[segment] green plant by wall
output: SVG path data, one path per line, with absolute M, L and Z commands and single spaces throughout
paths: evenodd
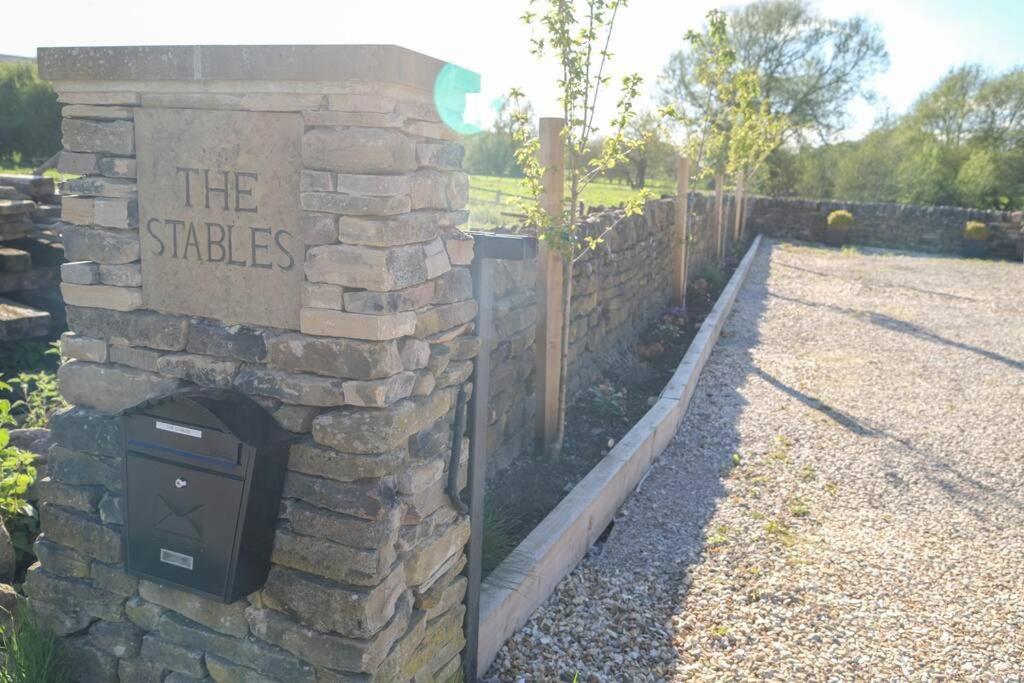
M 60 393 L 56 375 L 50 372 L 41 371 L 32 373 L 21 373 L 11 379 L 22 398 L 11 404 L 11 409 L 20 416 L 23 428 L 44 428 L 48 426 L 49 417 L 55 412 L 64 408 L 68 405 Z
M 965 226 L 963 234 L 964 239 L 970 241 L 987 241 L 991 234 L 989 228 L 985 223 L 977 221 L 968 221 Z
M 36 614 L 26 607 L 21 607 L 18 612 L 16 623 L 0 636 L 0 647 L 3 651 L 3 666 L 0 672 L 0 683 L 62 683 L 70 679 L 70 666 L 64 649 L 58 638 L 41 624 Z
M 16 552 L 16 559 L 19 565 L 26 553 L 30 553 L 33 542 L 39 530 L 39 521 L 37 511 L 25 498 L 30 486 L 34 483 L 37 474 L 33 464 L 35 456 L 31 453 L 10 445 L 10 435 L 7 427 L 17 423 L 11 413 L 12 403 L 6 399 L 0 399 L 0 514 L 9 533 Z M 10 390 L 10 386 L 0 380 L 0 391 Z
M 841 229 L 848 228 L 854 223 L 854 215 L 848 211 L 842 210 L 832 211 L 828 216 L 827 221 L 828 227 Z

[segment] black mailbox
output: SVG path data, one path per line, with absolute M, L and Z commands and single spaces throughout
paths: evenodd
M 266 580 L 290 443 L 295 436 L 285 432 L 265 410 L 249 398 L 233 391 L 196 390 L 179 393 L 138 405 L 125 413 L 125 518 L 126 570 L 132 574 L 228 603 L 259 589 Z

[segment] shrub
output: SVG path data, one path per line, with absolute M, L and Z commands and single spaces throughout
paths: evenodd
M 977 221 L 968 221 L 965 226 L 963 234 L 964 239 L 971 241 L 986 241 L 990 236 L 990 232 L 988 227 L 985 223 Z
M 61 147 L 61 109 L 50 83 L 39 80 L 35 64 L 26 60 L 0 64 L 0 159 L 11 160 L 17 158 L 27 166 L 31 160 L 46 159 Z
M 852 224 L 854 220 L 853 214 L 848 211 L 842 210 L 838 210 L 830 213 L 827 219 L 827 223 L 830 228 L 836 228 L 840 229 L 849 228 Z

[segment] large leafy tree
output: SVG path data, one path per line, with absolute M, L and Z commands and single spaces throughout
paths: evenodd
M 823 17 L 802 0 L 762 0 L 730 12 L 727 41 L 734 53 L 734 68 L 758 74 L 760 95 L 774 113 L 785 117 L 787 123 L 781 135 L 781 142 L 831 138 L 846 124 L 848 104 L 856 97 L 872 95 L 865 85 L 870 77 L 888 66 L 888 58 L 879 27 L 860 16 L 841 20 Z M 684 48 L 673 54 L 662 75 L 660 87 L 663 104 L 671 104 L 691 118 L 714 115 L 706 110 L 710 100 L 699 69 L 714 43 L 688 40 Z

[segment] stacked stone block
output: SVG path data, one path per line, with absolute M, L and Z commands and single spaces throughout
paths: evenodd
M 71 263 L 63 267 L 70 329 L 61 342 L 68 361 L 59 371 L 62 392 L 74 407 L 54 417 L 50 475 L 40 486 L 44 532 L 36 545 L 40 562 L 30 570 L 26 587 L 32 603 L 69 645 L 81 681 L 441 681 L 454 679 L 461 667 L 468 517 L 456 510 L 446 490 L 453 438 L 460 458 L 460 486 L 464 486 L 468 441 L 452 429 L 459 387 L 467 392 L 477 350 L 471 276 L 472 242 L 461 235 L 469 184 L 460 169 L 463 150 L 435 112 L 430 91 L 397 85 L 355 82 L 242 93 L 230 84 L 184 92 L 140 84 L 131 92 L 68 88 L 56 83 L 65 108 L 63 168 L 86 174 L 65 187 L 75 198 L 64 207 Z M 302 114 L 301 230 L 305 254 L 299 330 L 286 330 L 143 309 L 132 113 L 145 106 L 291 111 Z M 235 389 L 257 399 L 283 427 L 299 436 L 291 451 L 269 577 L 261 590 L 229 606 L 124 573 L 121 425 L 116 413 L 147 399 L 193 385 Z

